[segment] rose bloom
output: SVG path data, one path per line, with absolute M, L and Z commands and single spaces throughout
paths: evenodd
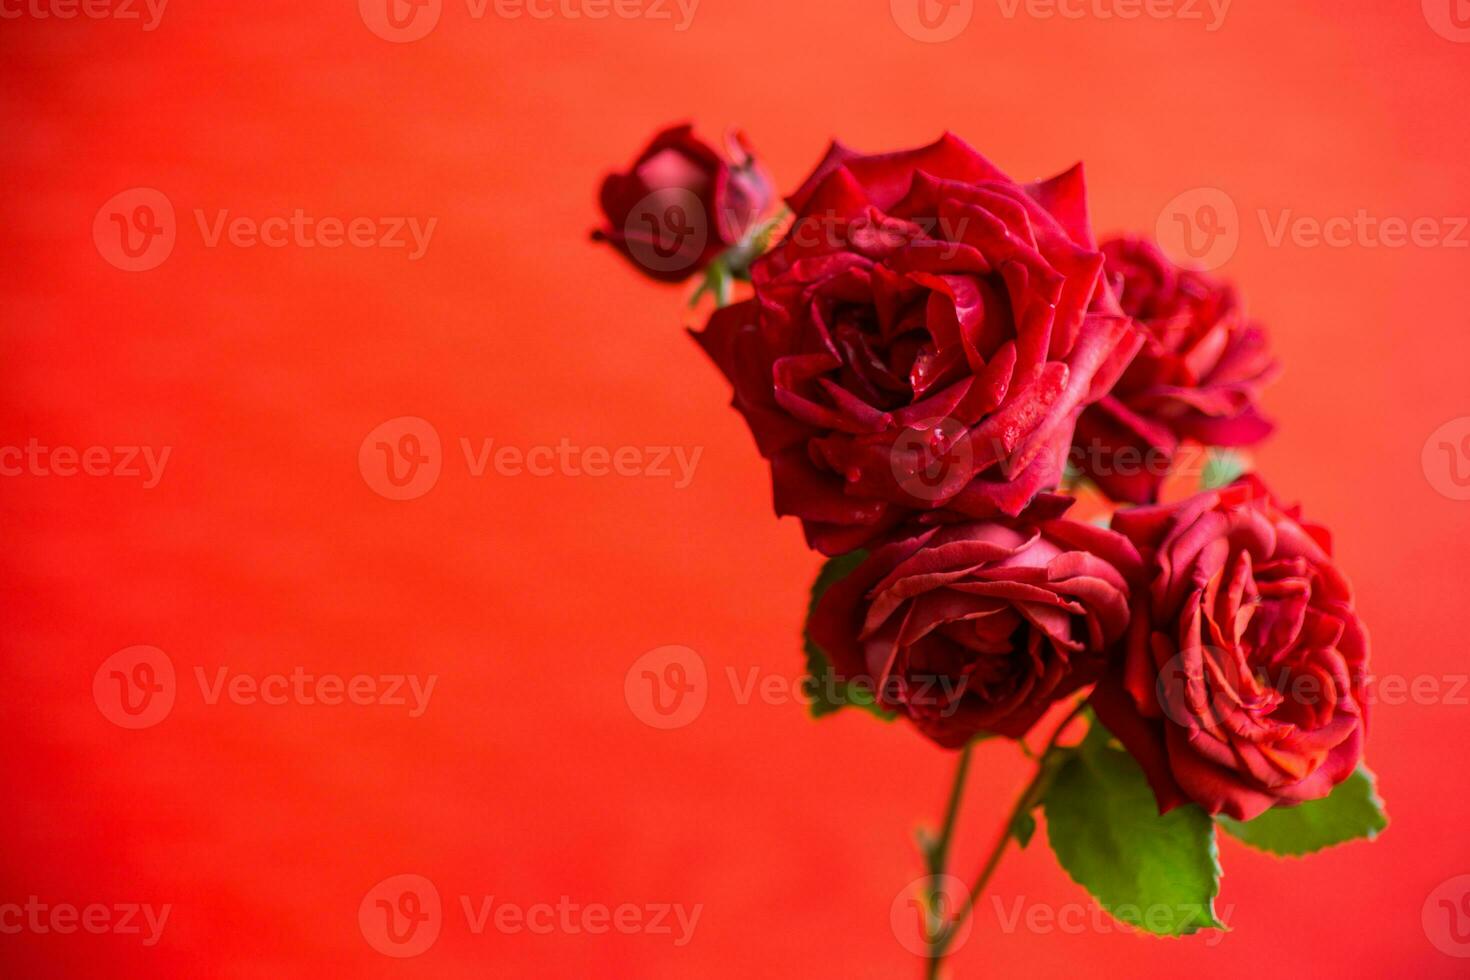
M 1087 224 L 1084 181 L 1079 167 L 1041 184 L 1019 185 L 953 135 L 931 145 L 899 153 L 863 157 L 837 144 L 789 202 L 796 217 L 782 242 L 752 265 L 753 298 L 717 311 L 697 338 L 734 387 L 734 398 L 772 472 L 776 511 L 801 518 L 809 544 L 829 555 L 861 547 L 918 509 L 976 518 L 1019 514 L 1041 492 L 1059 483 L 1078 411 L 1109 390 L 1141 340 L 1101 277 L 1102 261 Z
M 926 736 L 943 746 L 957 749 L 982 732 L 1020 738 L 1054 703 L 1100 677 L 1108 650 L 1125 634 L 1129 616 L 1129 579 L 1142 568 L 1137 550 L 1122 536 L 1092 525 L 1064 520 L 1045 520 L 1037 523 L 986 521 L 932 527 L 883 545 L 822 595 L 808 626 L 810 639 L 826 653 L 836 679 L 874 691 L 882 708 L 906 715 Z
M 1274 427 L 1256 408 L 1261 389 L 1279 372 L 1260 325 L 1247 317 L 1234 286 L 1206 273 L 1177 268 L 1153 243 L 1141 239 L 1121 238 L 1103 243 L 1108 277 L 1115 282 L 1124 311 L 1136 318 L 1147 335 L 1143 346 L 1113 390 L 1082 414 L 1077 427 L 1073 461 L 1112 500 L 1135 503 L 1154 503 L 1173 463 L 1180 441 L 1187 439 L 1210 446 L 1244 446 L 1263 440 Z
M 632 261 L 639 270 L 656 279 L 673 282 L 683 281 L 713 261 L 723 250 L 741 241 L 774 200 L 772 185 L 741 134 L 733 132 L 727 141 L 730 160 L 693 134 L 692 127 L 684 123 L 657 134 L 626 173 L 611 173 L 604 179 L 599 200 L 608 223 L 605 229 L 593 233 L 594 239 L 608 241 Z
M 1210 812 L 1248 821 L 1271 807 L 1322 798 L 1354 771 L 1361 759 L 1367 717 L 1365 692 L 1369 639 L 1354 610 L 1349 584 L 1331 560 L 1328 534 L 1277 504 L 1257 478 L 1247 477 L 1225 490 L 1203 493 L 1183 502 L 1118 512 L 1112 526 L 1136 544 L 1152 572 L 1151 586 L 1137 595 L 1124 655 L 1093 693 L 1096 715 L 1141 763 L 1163 812 L 1193 800 Z

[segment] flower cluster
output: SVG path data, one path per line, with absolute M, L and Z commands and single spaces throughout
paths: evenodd
M 1021 739 L 1057 702 L 1087 691 L 1096 716 L 1142 768 L 1162 812 L 1187 803 L 1238 820 L 1326 796 L 1358 768 L 1365 738 L 1368 642 L 1325 532 L 1279 501 L 1255 474 L 1181 500 L 1162 501 L 1183 446 L 1252 445 L 1272 430 L 1256 402 L 1277 369 L 1264 333 L 1228 282 L 1173 264 L 1153 243 L 1133 237 L 1099 242 L 1091 230 L 1082 168 L 1036 183 L 1018 183 L 954 135 L 915 150 L 864 156 L 836 143 L 786 203 L 791 213 L 769 220 L 770 186 L 743 139 L 728 161 L 682 127 L 660 135 L 630 174 L 609 177 L 603 195 L 610 239 L 632 257 L 655 255 L 652 276 L 673 279 L 664 259 L 682 257 L 682 275 L 719 264 L 721 275 L 748 282 L 745 299 L 718 306 L 695 338 L 726 379 L 771 476 L 776 513 L 798 518 L 812 549 L 842 559 L 847 573 L 819 595 L 808 625 L 809 639 L 838 677 L 867 688 L 877 711 L 904 717 L 938 745 L 958 749 L 984 734 Z M 1066 517 L 1084 481 L 1117 506 L 1107 528 Z M 704 203 L 704 213 L 660 207 L 671 193 Z

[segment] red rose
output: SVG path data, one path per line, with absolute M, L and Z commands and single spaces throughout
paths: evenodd
M 1077 426 L 1073 460 L 1111 499 L 1135 503 L 1155 502 L 1182 439 L 1214 446 L 1243 446 L 1264 439 L 1274 427 L 1255 407 L 1261 389 L 1277 374 L 1277 365 L 1269 353 L 1263 328 L 1247 317 L 1234 287 L 1218 278 L 1174 266 L 1154 244 L 1140 239 L 1116 239 L 1103 244 L 1108 276 L 1116 283 L 1123 309 L 1138 320 L 1148 338 L 1112 392 L 1083 413 Z
M 1359 765 L 1365 733 L 1368 638 L 1353 608 L 1350 586 L 1331 560 L 1327 533 L 1277 504 L 1258 480 L 1248 477 L 1225 490 L 1204 493 L 1183 502 L 1118 512 L 1111 523 L 1138 546 L 1153 573 L 1150 589 L 1137 594 L 1125 654 L 1098 687 L 1092 699 L 1099 718 L 1141 763 L 1163 812 L 1193 800 L 1210 812 L 1247 821 L 1269 808 L 1324 797 Z
M 837 145 L 789 202 L 797 218 L 781 243 L 752 265 L 755 298 L 717 311 L 697 338 L 734 387 L 734 406 L 743 414 L 772 470 L 776 511 L 801 518 L 810 545 L 828 554 L 844 553 L 891 529 L 915 510 L 944 510 L 965 517 L 1015 516 L 1061 477 L 1077 412 L 1109 389 L 1141 340 L 1100 277 L 1103 259 L 1091 239 L 1080 167 L 1039 185 L 1018 185 L 963 142 L 949 134 L 928 147 L 892 154 L 863 157 Z
M 740 134 L 732 134 L 727 144 L 733 164 L 693 134 L 691 125 L 674 126 L 658 134 L 625 174 L 609 173 L 602 185 L 599 199 L 609 227 L 593 234 L 596 239 L 609 241 L 650 277 L 671 282 L 682 281 L 709 264 L 723 250 L 741 241 L 771 204 L 774 196 L 771 183 Z
M 982 521 L 931 528 L 881 547 L 823 594 L 809 622 L 809 636 L 827 655 L 836 679 L 868 688 L 885 708 L 902 712 L 929 738 L 946 747 L 960 747 L 982 731 L 1019 738 L 1058 700 L 1099 678 L 1107 650 L 1124 636 L 1129 616 L 1129 578 L 1139 573 L 1141 558 L 1126 538 L 1102 528 L 1060 519 L 1034 523 Z

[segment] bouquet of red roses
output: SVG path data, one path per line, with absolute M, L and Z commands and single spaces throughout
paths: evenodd
M 717 307 L 695 338 L 724 376 L 770 470 L 776 513 L 799 518 L 809 545 L 829 558 L 813 589 L 806 633 L 807 684 L 816 717 L 848 707 L 906 721 L 960 757 L 943 826 L 920 839 L 928 874 L 918 895 L 929 976 L 936 974 L 1010 841 L 1027 847 L 1042 810 L 1051 846 L 1067 872 L 1121 922 L 1163 936 L 1223 927 L 1213 908 L 1220 881 L 1216 828 L 1276 855 L 1299 855 L 1381 831 L 1386 822 L 1362 757 L 1367 725 L 1368 640 L 1325 530 L 1281 502 L 1230 448 L 1260 442 L 1273 428 L 1255 403 L 1277 368 L 1263 333 L 1228 282 L 1175 264 L 1146 239 L 1095 240 L 1080 166 L 1041 183 L 1019 184 L 955 136 L 905 152 L 863 156 L 837 143 L 775 215 L 771 182 L 741 135 L 721 153 L 679 126 L 660 134 L 627 172 L 607 176 L 601 194 L 608 226 L 597 233 L 654 278 L 678 282 L 697 276 Z M 946 864 L 972 744 L 991 736 L 1014 740 L 1038 763 L 995 847 L 973 882 L 952 878 Z M 1171 494 L 1194 459 L 1207 459 L 1197 493 Z M 1084 493 L 1112 512 L 1093 522 L 1069 516 Z

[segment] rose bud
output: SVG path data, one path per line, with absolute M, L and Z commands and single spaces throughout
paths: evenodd
M 1260 481 L 1249 476 L 1223 490 L 1204 493 L 1179 503 L 1121 511 L 1112 525 L 1140 548 L 1152 578 L 1148 589 L 1137 589 L 1125 653 L 1095 690 L 1092 702 L 1099 718 L 1141 764 L 1163 812 L 1193 800 L 1209 812 L 1247 821 L 1272 807 L 1322 798 L 1354 771 L 1361 759 L 1367 717 L 1365 691 L 1369 639 L 1354 609 L 1349 584 L 1331 560 L 1328 533 L 1278 505 Z
M 730 160 L 695 136 L 687 123 L 660 132 L 626 172 L 608 174 L 601 187 L 600 204 L 609 225 L 593 234 L 594 239 L 610 242 L 649 277 L 670 282 L 683 281 L 710 264 L 723 250 L 742 241 L 773 201 L 772 184 L 751 153 L 744 137 L 736 132 L 728 139 Z
M 1244 446 L 1263 440 L 1274 427 L 1257 409 L 1260 391 L 1279 371 L 1268 349 L 1263 328 L 1248 317 L 1233 285 L 1208 274 L 1176 267 L 1154 244 L 1140 239 L 1124 238 L 1105 242 L 1102 247 L 1124 311 L 1137 319 L 1147 336 L 1141 349 L 1110 394 L 1083 412 L 1077 427 L 1073 461 L 1112 500 L 1135 503 L 1154 503 L 1174 463 L 1180 442 L 1187 439 L 1210 446 Z
M 1019 185 L 957 138 L 947 135 L 932 145 L 899 153 L 863 157 L 837 144 L 789 202 L 796 218 L 781 242 L 751 265 L 754 298 L 716 311 L 698 340 L 733 386 L 734 398 L 772 472 L 776 512 L 800 518 L 810 545 L 829 555 L 863 546 L 918 511 L 944 511 L 959 517 L 1015 516 L 1061 479 L 1078 411 L 1108 391 L 1142 340 L 1100 276 L 1104 258 L 1091 241 L 1080 167 L 1041 184 Z
M 1129 615 L 1129 579 L 1141 569 L 1139 554 L 1126 538 L 1096 526 L 1064 520 L 1046 520 L 1035 523 L 983 521 L 930 528 L 881 546 L 822 595 L 807 626 L 810 639 L 826 654 L 837 681 L 868 689 L 881 707 L 907 716 L 926 736 L 944 747 L 959 748 L 982 732 L 1020 738 L 1058 700 L 1097 680 L 1104 668 L 1106 652 L 1125 634 Z

